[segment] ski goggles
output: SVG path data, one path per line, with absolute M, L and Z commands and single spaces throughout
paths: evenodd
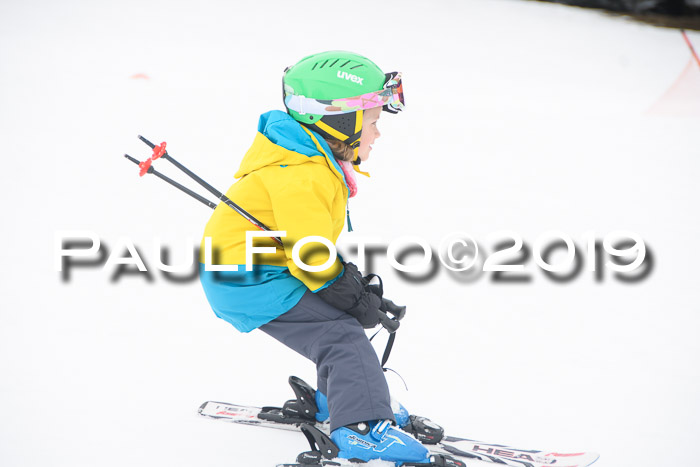
M 386 73 L 386 80 L 383 89 L 353 97 L 329 100 L 315 99 L 285 92 L 284 105 L 300 114 L 335 115 L 381 107 L 391 113 L 397 113 L 403 109 L 405 105 L 401 76 L 400 72 Z
M 387 80 L 384 85 L 384 89 L 392 90 L 392 101 L 386 104 L 383 109 L 391 113 L 397 113 L 404 109 L 405 105 L 402 81 L 400 72 L 392 72 L 386 74 Z

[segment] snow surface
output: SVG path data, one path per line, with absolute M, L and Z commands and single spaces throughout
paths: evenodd
M 258 331 L 244 336 L 213 315 L 197 282 L 170 284 L 156 269 L 153 239 L 160 236 L 178 260 L 198 241 L 210 211 L 152 177 L 140 178 L 123 153 L 146 159 L 148 152 L 136 135 L 167 142 L 170 153 L 218 187 L 226 189 L 255 132 L 259 113 L 281 107 L 280 77 L 284 67 L 315 51 L 346 48 L 368 55 L 384 69 L 404 71 L 407 111 L 395 117 L 385 113 L 380 122 L 381 135 L 366 166 L 373 178 L 360 180 L 360 194 L 350 203 L 355 232 L 342 237 L 378 236 L 386 243 L 404 235 L 420 236 L 435 246 L 450 232 L 467 231 L 489 249 L 504 235 L 489 236 L 502 230 L 518 232 L 529 246 L 548 229 L 563 230 L 583 246 L 583 232 L 594 231 L 599 238 L 618 228 L 638 233 L 654 253 L 652 275 L 635 285 L 622 282 L 607 270 L 599 283 L 585 270 L 566 284 L 549 280 L 531 259 L 525 264 L 531 283 L 495 284 L 488 273 L 473 282 L 459 281 L 441 267 L 434 279 L 416 284 L 400 278 L 383 256 L 374 261 L 391 299 L 410 307 L 389 364 L 408 382 L 408 393 L 394 373 L 386 374 L 395 395 L 411 410 L 443 424 L 449 433 L 523 447 L 600 453 L 599 467 L 693 465 L 688 449 L 700 436 L 700 311 L 698 304 L 699 172 L 698 69 L 688 68 L 690 53 L 679 32 L 563 6 L 511 0 L 408 2 L 257 2 L 124 0 L 117 2 L 4 0 L 0 5 L 0 138 L 3 229 L 0 328 L 0 463 L 3 467 L 56 466 L 268 466 L 291 460 L 306 446 L 299 434 L 216 423 L 196 416 L 197 405 L 208 399 L 254 404 L 276 404 L 292 396 L 285 379 L 292 373 L 314 383 L 314 366 Z M 91 230 L 119 258 L 121 237 L 128 237 L 141 249 L 153 281 L 131 275 L 111 283 L 115 268 L 75 269 L 70 282 L 62 282 L 55 268 L 55 234 L 63 230 Z M 676 100 L 676 105 L 659 105 L 664 96 Z M 688 34 L 700 50 L 700 34 Z

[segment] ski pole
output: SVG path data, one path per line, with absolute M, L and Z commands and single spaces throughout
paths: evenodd
M 161 173 L 155 170 L 152 166 L 148 165 L 145 172 L 146 173 L 154 175 L 187 194 L 196 199 L 202 203 L 213 209 L 215 209 L 217 205 L 193 191 L 177 182 L 173 180 Z M 125 158 L 126 158 L 142 168 L 144 163 L 139 161 L 132 157 L 127 154 L 124 154 Z
M 151 163 L 159 158 L 166 159 L 190 177 L 225 204 L 232 208 L 243 217 L 261 230 L 266 231 L 272 230 L 261 222 L 208 183 L 180 163 L 167 153 L 165 141 L 159 145 L 155 145 L 143 136 L 138 135 L 138 138 L 153 150 L 152 156 L 146 161 L 140 163 L 136 161 L 141 168 L 141 174 L 150 173 Z M 183 186 L 184 191 L 197 199 L 201 201 L 200 196 Z M 282 240 L 278 237 L 271 236 L 272 239 L 281 246 L 283 246 Z M 207 201 L 203 203 L 209 205 Z
M 154 155 L 153 160 L 154 160 L 160 157 L 169 161 L 212 194 L 223 201 L 224 198 L 228 200 L 223 193 L 217 190 L 208 183 L 181 164 L 171 156 L 170 156 L 165 148 L 166 144 L 162 142 L 161 146 L 157 146 L 141 135 L 137 137 L 154 151 Z M 241 210 L 243 208 L 236 207 Z M 251 217 L 248 213 L 246 212 L 247 215 Z

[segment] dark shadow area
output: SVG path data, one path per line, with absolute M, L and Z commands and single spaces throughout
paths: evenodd
M 626 273 L 618 272 L 614 272 L 614 275 L 617 280 L 624 283 L 635 284 L 643 281 L 651 275 L 655 267 L 655 256 L 647 243 L 645 246 L 645 255 L 644 260 L 636 270 Z M 626 262 L 624 258 L 611 256 L 610 261 L 620 266 L 628 265 L 634 261 L 634 258 L 630 258 Z M 622 250 L 631 248 L 635 245 L 633 241 L 623 241 L 613 245 L 613 247 Z
M 483 268 L 484 258 L 478 255 L 479 251 L 486 251 L 480 244 L 469 245 L 455 245 L 453 249 L 453 253 L 455 257 L 466 258 L 470 258 L 477 257 L 474 265 L 465 270 L 456 270 L 450 269 L 450 267 L 459 269 L 461 265 L 452 263 L 449 258 L 441 257 L 439 259 L 446 268 L 446 272 L 457 282 L 461 284 L 471 284 L 477 282 L 484 274 Z
M 661 27 L 684 29 L 700 31 L 700 0 L 534 0 L 543 2 L 556 3 L 578 7 L 596 9 L 612 15 L 621 16 L 626 16 L 634 20 Z
M 405 272 L 397 270 L 395 271 L 404 281 L 411 283 L 426 283 L 434 279 L 440 271 L 440 263 L 436 259 L 435 251 L 432 251 L 432 258 L 429 270 L 422 274 L 410 272 Z M 404 259 L 413 254 L 423 255 L 426 253 L 421 246 L 412 246 L 402 250 L 397 254 L 395 259 L 399 264 L 403 264 Z
M 375 258 L 377 254 L 386 255 L 387 247 L 386 245 L 376 245 L 372 246 L 365 246 L 365 267 L 363 273 L 366 274 L 370 274 L 375 273 Z M 348 249 L 348 253 L 351 255 L 356 255 L 360 252 L 357 246 L 350 246 Z
M 200 251 L 198 247 L 194 249 L 192 266 L 188 273 L 175 273 L 162 271 L 162 275 L 165 280 L 172 283 L 186 283 L 196 281 L 199 277 L 199 261 Z M 170 258 L 170 249 L 166 247 L 162 247 L 160 253 L 160 259 L 163 264 L 169 264 Z M 218 251 L 216 253 L 218 256 Z
M 61 259 L 61 281 L 67 283 L 71 281 L 71 273 L 73 268 L 98 268 L 104 265 L 109 255 L 109 249 L 101 243 L 102 246 L 98 249 L 99 256 L 92 258 L 84 258 L 69 256 L 63 256 Z M 62 245 L 63 250 L 88 250 L 94 246 L 92 240 L 65 240 Z
M 551 280 L 556 283 L 565 283 L 570 282 L 579 276 L 583 267 L 583 253 L 579 247 L 574 242 L 574 250 L 575 252 L 571 268 L 568 272 L 562 271 L 550 271 L 543 269 L 542 272 Z M 550 258 L 555 249 L 567 249 L 567 244 L 563 241 L 555 241 L 541 251 L 541 257 L 544 262 L 550 264 Z
M 530 272 L 526 270 L 521 272 L 505 271 L 493 271 L 491 278 L 492 283 L 497 284 L 524 284 L 532 282 L 532 276 Z M 527 244 L 523 243 L 521 249 L 517 251 L 519 255 L 509 260 L 508 264 L 513 265 L 525 265 L 532 256 L 531 249 Z M 517 242 L 510 240 L 506 240 L 494 245 L 494 251 L 499 252 L 514 247 Z
M 140 271 L 136 265 L 132 264 L 119 264 L 116 268 L 110 279 L 110 283 L 117 283 L 124 276 L 131 276 L 142 277 L 149 283 L 153 283 L 154 279 L 152 273 L 148 270 L 148 266 L 143 259 L 144 257 L 138 247 L 134 246 L 135 251 L 146 267 L 146 271 Z M 121 255 L 120 258 L 132 257 L 128 249 L 125 247 L 125 252 L 128 256 Z

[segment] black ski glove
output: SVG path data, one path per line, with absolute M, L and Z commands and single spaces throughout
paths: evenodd
M 364 280 L 356 265 L 352 263 L 344 263 L 344 274 L 326 288 L 315 294 L 321 298 L 327 303 L 337 308 L 346 312 L 356 318 L 364 328 L 374 328 L 379 322 L 379 316 L 378 311 L 382 303 L 382 299 L 368 289 L 367 284 Z
M 379 308 L 383 312 L 392 314 L 397 320 L 401 320 L 405 316 L 406 310 L 406 306 L 401 306 L 397 305 L 392 301 L 383 297 L 383 284 L 381 278 L 375 274 L 371 274 L 364 277 L 363 280 L 367 285 L 368 290 L 379 297 L 382 300 Z M 375 277 L 380 281 L 378 285 L 368 283 Z

